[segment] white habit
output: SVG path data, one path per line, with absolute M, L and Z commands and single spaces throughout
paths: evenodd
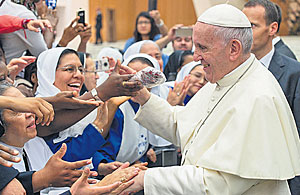
M 164 100 L 152 94 L 149 100 L 141 107 L 136 116 L 136 121 L 154 133 L 181 147 L 183 158 L 182 166 L 163 168 L 151 168 L 146 171 L 144 181 L 145 194 L 158 195 L 180 194 L 193 195 L 206 194 L 221 195 L 243 194 L 247 195 L 260 194 L 284 195 L 290 193 L 286 180 L 300 174 L 299 140 L 295 123 L 291 111 L 284 95 L 278 83 L 271 73 L 251 54 L 250 58 L 239 67 L 214 84 L 208 83 L 195 95 L 185 107 L 178 106 L 172 107 Z

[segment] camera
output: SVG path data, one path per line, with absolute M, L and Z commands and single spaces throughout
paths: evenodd
M 101 72 L 108 71 L 110 67 L 109 68 L 109 63 L 107 58 L 102 58 L 104 59 L 100 59 L 94 60 L 95 64 L 95 71 L 97 72 Z
M 78 23 L 82 23 L 85 27 L 85 10 L 81 8 L 77 11 L 77 16 L 79 16 L 80 17 L 78 21 Z
M 175 36 L 178 37 L 187 37 L 192 36 L 193 32 L 193 29 L 190 27 L 180 27 L 179 29 L 178 27 L 175 31 Z

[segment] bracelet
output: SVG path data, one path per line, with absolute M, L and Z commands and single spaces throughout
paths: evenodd
M 25 19 L 22 21 L 22 25 L 24 29 L 27 29 L 27 24 L 33 19 Z
M 99 127 L 93 123 L 90 124 L 101 134 L 103 133 L 103 128 L 101 129 L 97 128 Z
M 164 24 L 164 22 L 161 18 L 160 20 L 160 24 L 157 24 L 157 27 L 162 27 Z
M 97 88 L 93 88 L 91 91 L 91 94 L 96 101 L 101 101 L 101 100 L 98 95 L 96 89 Z

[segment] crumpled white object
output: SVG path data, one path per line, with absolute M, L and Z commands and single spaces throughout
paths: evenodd
M 166 81 L 165 75 L 159 70 L 156 69 L 152 67 L 146 67 L 135 74 L 129 81 L 141 81 L 142 84 L 147 88 L 152 88 L 162 84 Z

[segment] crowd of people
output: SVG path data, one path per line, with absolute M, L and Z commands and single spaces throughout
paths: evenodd
M 79 17 L 72 20 L 59 41 L 55 42 L 58 18 L 55 10 L 48 8 L 43 0 L 2 0 L 0 4 L 0 176 L 0 194 L 70 194 L 74 195 L 89 194 L 237 194 L 291 194 L 296 195 L 300 193 L 300 145 L 299 141 L 300 125 L 300 64 L 293 53 L 278 35 L 281 19 L 281 8 L 269 0 L 249 0 L 241 11 L 230 4 L 222 4 L 211 7 L 200 16 L 195 24 L 188 27 L 178 24 L 168 28 L 161 18 L 158 10 L 140 13 L 136 19 L 133 37 L 127 40 L 124 49 L 108 47 L 101 49 L 95 61 L 87 51 L 87 44 L 92 35 L 90 25 L 79 23 Z M 142 78 L 137 79 L 137 75 L 146 69 L 157 73 L 165 82 L 147 87 Z M 103 42 L 100 32 L 102 25 L 102 14 L 98 8 L 96 44 Z M 66 46 L 78 35 L 81 40 L 76 51 Z M 169 56 L 164 53 L 164 48 L 170 43 L 175 51 Z M 192 34 L 181 34 L 177 32 L 183 28 L 193 29 Z M 101 71 L 98 66 L 106 60 L 108 68 Z

